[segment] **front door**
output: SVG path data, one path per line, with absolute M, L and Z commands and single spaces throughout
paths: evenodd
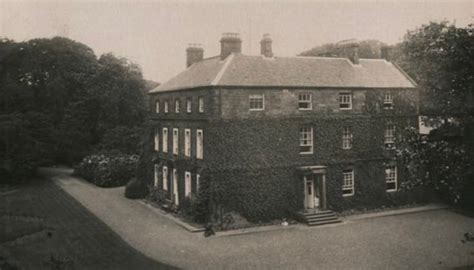
M 313 173 L 304 175 L 305 191 L 305 199 L 304 203 L 306 209 L 312 209 L 314 208 L 319 209 L 323 209 L 326 207 L 325 204 L 325 174 L 318 173 L 318 174 Z
M 305 187 L 305 208 L 307 208 L 311 209 L 315 207 L 314 194 L 314 181 L 312 175 L 306 175 L 305 177 L 304 175 Z

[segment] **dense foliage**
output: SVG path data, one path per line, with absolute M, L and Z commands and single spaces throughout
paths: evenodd
M 79 163 L 75 169 L 75 174 L 76 174 L 97 185 L 103 187 L 113 187 L 125 185 L 129 180 L 135 176 L 138 159 L 138 155 L 128 155 L 115 152 L 116 153 L 100 154 L 96 154 L 85 157 L 81 163 Z
M 146 115 L 145 92 L 145 83 L 139 68 L 125 59 L 109 54 L 103 55 L 97 59 L 92 49 L 83 44 L 66 38 L 57 37 L 50 39 L 34 39 L 23 43 L 0 38 L 0 126 L 1 130 L 0 153 L 0 169 L 1 179 L 13 181 L 28 177 L 38 165 L 53 163 L 71 164 L 79 161 L 85 156 L 94 152 L 114 149 L 124 153 L 137 154 L 140 128 Z
M 474 209 L 474 186 L 473 182 L 474 176 L 474 87 L 474 29 L 472 25 L 463 28 L 444 22 L 436 23 L 432 22 L 407 33 L 403 42 L 399 45 L 400 51 L 400 56 L 397 61 L 417 82 L 422 90 L 422 102 L 421 113 L 429 116 L 431 121 L 438 119 L 442 125 L 437 129 L 433 130 L 427 138 L 409 132 L 399 146 L 399 158 L 403 159 L 411 171 L 411 185 L 429 185 L 439 190 L 449 202 Z
M 125 190 L 125 197 L 129 198 L 130 199 L 141 199 L 146 197 L 149 191 L 148 188 L 143 182 L 139 181 L 135 178 L 132 178 L 127 184 Z
M 359 46 L 358 53 L 360 58 L 367 58 L 371 59 L 376 58 L 381 58 L 381 48 L 387 44 L 377 40 L 363 40 L 359 42 Z M 301 53 L 300 56 L 316 56 L 343 57 L 341 45 L 340 47 L 337 43 L 329 43 L 314 47 L 308 50 Z

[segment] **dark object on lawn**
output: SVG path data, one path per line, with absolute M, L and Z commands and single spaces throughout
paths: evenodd
M 467 231 L 464 235 L 464 238 L 466 238 L 460 241 L 463 243 L 470 242 L 474 242 L 474 235 L 473 235 L 468 232 Z
M 212 235 L 215 235 L 215 233 L 212 223 L 208 223 L 205 228 L 204 235 L 206 237 L 208 237 Z
M 125 197 L 129 198 L 130 199 L 140 199 L 145 198 L 148 193 L 148 189 L 145 184 L 135 178 L 132 178 L 127 184 L 125 190 Z

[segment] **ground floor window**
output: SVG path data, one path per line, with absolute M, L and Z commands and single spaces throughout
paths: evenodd
M 191 197 L 191 173 L 189 172 L 185 172 L 185 197 Z
M 178 174 L 176 169 L 173 169 L 173 173 L 172 175 L 173 181 L 173 185 L 172 190 L 173 188 L 174 203 L 177 205 L 179 205 L 179 201 L 178 184 Z
M 162 180 L 162 184 L 163 190 L 168 190 L 168 168 L 165 166 L 163 166 Z
M 159 178 L 159 167 L 160 166 L 156 165 L 154 167 L 154 187 L 157 187 L 158 186 Z
M 354 195 L 354 173 L 353 169 L 347 169 L 343 171 L 343 187 L 342 185 L 343 196 L 350 196 Z
M 385 169 L 385 174 L 386 190 L 387 192 L 396 191 L 397 189 L 397 167 L 393 165 L 389 166 L 388 165 Z

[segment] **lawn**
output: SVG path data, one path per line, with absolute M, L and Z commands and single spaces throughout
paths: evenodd
M 17 265 L 25 269 L 161 269 L 170 267 L 148 258 L 131 247 L 106 225 L 70 196 L 50 181 L 39 179 L 35 179 L 30 183 L 16 188 L 11 192 L 2 192 L 0 196 L 0 255 L 0 269 L 8 269 L 6 262 L 11 265 Z M 53 268 L 59 265 L 63 268 Z

